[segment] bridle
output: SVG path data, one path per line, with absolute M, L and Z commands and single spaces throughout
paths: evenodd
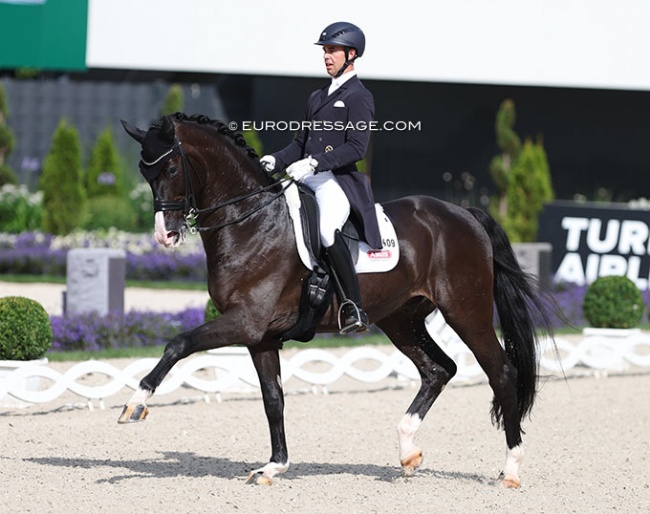
M 230 225 L 239 223 L 247 219 L 282 196 L 287 188 L 294 181 L 290 179 L 279 179 L 264 187 L 228 200 L 222 203 L 201 209 L 197 208 L 196 196 L 193 190 L 191 181 L 190 170 L 194 171 L 181 142 L 177 135 L 174 135 L 174 145 L 166 152 L 151 163 L 143 161 L 144 165 L 151 166 L 159 162 L 177 149 L 181 157 L 181 171 L 184 175 L 185 193 L 183 200 L 177 201 L 154 198 L 153 203 L 154 212 L 182 211 L 186 225 L 190 233 L 218 230 Z M 271 197 L 251 210 L 232 220 L 226 221 L 216 225 L 205 227 L 198 226 L 198 217 L 202 214 L 214 212 L 220 209 L 266 192 L 277 187 L 281 186 L 279 191 L 273 193 Z

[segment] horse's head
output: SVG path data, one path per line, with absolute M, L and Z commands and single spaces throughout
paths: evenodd
M 141 144 L 141 159 L 139 165 L 141 173 L 151 186 L 154 200 L 153 205 L 155 213 L 155 231 L 154 236 L 157 242 L 167 247 L 176 246 L 185 242 L 188 220 L 188 216 L 192 216 L 194 206 L 194 193 L 186 156 L 176 132 L 172 119 L 166 115 L 159 123 L 154 123 L 147 132 L 122 121 L 123 127 L 130 136 Z
M 155 240 L 167 247 L 176 246 L 184 242 L 187 230 L 205 232 L 239 224 L 261 209 L 269 205 L 282 195 L 283 189 L 263 171 L 257 155 L 240 133 L 231 131 L 226 123 L 200 115 L 186 116 L 180 112 L 163 118 L 145 131 L 122 121 L 123 126 L 129 135 L 141 144 L 140 171 L 152 188 L 155 217 Z

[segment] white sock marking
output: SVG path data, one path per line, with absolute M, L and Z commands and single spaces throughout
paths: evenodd
M 402 460 L 413 453 L 419 451 L 414 442 L 415 435 L 421 423 L 421 420 L 418 414 L 406 414 L 400 421 L 397 428 L 399 440 L 399 452 L 400 460 Z
M 504 477 L 508 478 L 512 477 L 519 480 L 519 469 L 524 456 L 524 452 L 523 443 L 519 444 L 511 449 L 507 449 L 506 456 L 506 462 L 504 470 Z

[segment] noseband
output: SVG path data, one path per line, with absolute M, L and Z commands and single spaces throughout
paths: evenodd
M 288 179 L 280 179 L 267 186 L 251 192 L 231 199 L 223 203 L 201 209 L 197 208 L 196 197 L 192 189 L 190 174 L 191 165 L 178 136 L 174 134 L 174 145 L 171 149 L 156 160 L 154 164 L 171 153 L 177 148 L 181 158 L 182 172 L 184 176 L 186 194 L 182 201 L 162 200 L 154 197 L 153 204 L 154 212 L 182 211 L 185 219 L 185 223 L 190 233 L 194 235 L 197 231 L 201 232 L 220 229 L 233 224 L 240 223 L 282 196 L 292 181 Z M 267 200 L 239 217 L 213 226 L 200 227 L 198 223 L 198 215 L 213 212 L 227 206 L 232 205 L 280 186 L 283 186 Z

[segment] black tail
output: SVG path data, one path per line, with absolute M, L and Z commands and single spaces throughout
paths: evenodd
M 551 322 L 547 310 L 549 305 L 547 297 L 541 290 L 535 277 L 523 271 L 519 265 L 509 240 L 503 228 L 488 213 L 476 208 L 467 209 L 483 227 L 489 236 L 493 248 L 494 274 L 494 296 L 506 353 L 511 362 L 517 370 L 517 395 L 520 418 L 521 421 L 532 409 L 537 392 L 538 367 L 537 336 L 536 325 L 544 332 L 552 334 Z M 492 419 L 495 424 L 501 425 L 502 421 L 501 407 L 495 399 L 492 408 Z

